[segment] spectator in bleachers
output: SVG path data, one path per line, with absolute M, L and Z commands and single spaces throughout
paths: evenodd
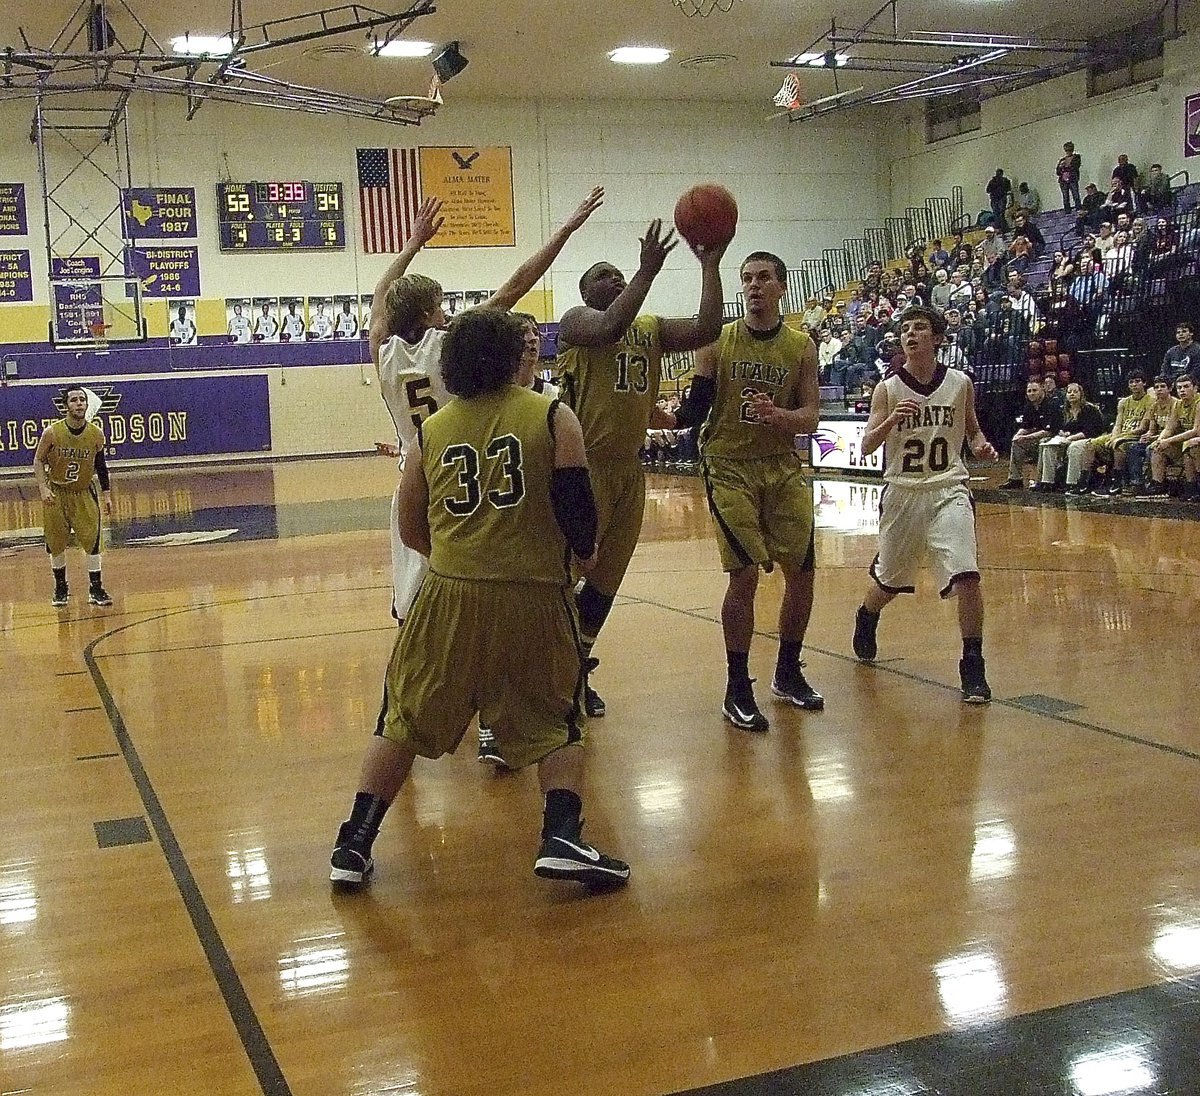
M 1071 142 L 1066 142 L 1063 147 L 1065 153 L 1056 166 L 1056 175 L 1062 195 L 1064 212 L 1071 212 L 1073 199 L 1075 209 L 1079 209 L 1081 205 L 1079 186 L 1081 174 L 1081 156 L 1075 152 L 1075 145 Z
M 1000 290 L 1004 286 L 1007 276 L 1007 264 L 998 252 L 985 256 L 983 268 L 978 275 L 978 282 L 989 292 Z M 974 271 L 972 271 L 973 279 L 974 281 Z
M 927 281 L 931 275 L 925 260 L 923 242 L 916 242 L 907 252 L 909 277 L 912 282 Z
M 1108 193 L 1101 207 L 1101 214 L 1105 219 L 1115 222 L 1119 214 L 1123 212 L 1131 216 L 1135 213 L 1132 187 L 1124 183 L 1114 176 Z
M 875 357 L 875 374 L 871 380 L 877 380 L 888 375 L 903 364 L 904 358 L 900 347 L 899 336 L 895 331 L 886 331 L 876 348 Z
M 1145 235 L 1147 227 L 1147 223 L 1144 217 L 1140 216 L 1133 217 L 1131 231 L 1132 241 L 1136 247 L 1140 239 Z
M 1015 205 L 1018 210 L 1024 211 L 1032 217 L 1041 211 L 1041 203 L 1040 196 L 1037 190 L 1027 182 L 1022 181 L 1018 186 L 1015 201 Z
M 1108 278 L 1104 271 L 1103 264 L 1098 252 L 1081 252 L 1077 273 L 1068 286 L 1067 292 L 1081 307 L 1086 308 L 1105 293 L 1108 287 Z
M 1137 192 L 1138 208 L 1141 213 L 1155 213 L 1171 207 L 1172 201 L 1170 179 L 1163 173 L 1162 164 L 1152 164 L 1142 187 Z
M 988 255 L 997 255 L 1004 249 L 1004 242 L 999 236 L 996 226 L 988 225 L 985 229 L 983 239 L 977 249 L 981 258 L 986 259 Z
M 1042 376 L 1042 385 L 1047 399 L 1051 400 L 1058 405 L 1060 412 L 1066 412 L 1066 399 L 1064 391 L 1058 388 L 1058 377 L 1052 368 Z
M 1103 257 L 1104 269 L 1112 288 L 1118 288 L 1123 283 L 1126 272 L 1131 268 L 1134 249 L 1128 232 L 1118 231 L 1114 237 L 1114 244 Z
M 850 299 L 847 306 L 847 320 L 851 325 L 856 325 L 859 315 L 866 306 L 865 295 L 863 288 L 856 288 L 852 290 Z
M 970 354 L 972 346 L 972 331 L 968 326 L 964 326 L 960 309 L 950 308 L 945 311 L 946 329 L 938 354 L 938 362 L 948 368 L 955 368 L 967 373 L 972 373 Z
M 1166 376 L 1160 375 L 1154 379 L 1153 390 L 1154 400 L 1150 408 L 1145 431 L 1129 448 L 1127 463 L 1128 478 L 1140 497 L 1154 497 L 1165 492 L 1165 483 L 1156 483 L 1147 474 L 1150 458 L 1150 446 L 1166 431 L 1177 402 L 1171 392 L 1171 384 Z
M 1177 399 L 1167 425 L 1160 436 L 1150 447 L 1152 477 L 1155 485 L 1159 485 L 1165 494 L 1165 473 L 1168 465 L 1182 465 L 1184 483 L 1181 498 L 1193 502 L 1197 497 L 1197 465 L 1200 460 L 1200 428 L 1197 424 L 1197 408 L 1198 400 L 1195 381 L 1191 375 L 1184 373 L 1176 381 Z
M 939 268 L 948 268 L 951 263 L 951 255 L 943 246 L 943 242 L 939 239 L 933 241 L 931 253 L 929 257 L 929 262 L 931 266 L 935 271 Z
M 868 294 L 872 292 L 877 293 L 881 290 L 881 286 L 883 270 L 882 263 L 877 260 L 873 260 L 868 266 L 866 274 L 863 280 L 863 286 L 864 294 Z
M 960 244 L 952 254 L 952 264 L 954 269 L 964 268 L 969 269 L 971 263 L 974 257 L 974 250 L 970 244 Z
M 1024 275 L 1033 264 L 1034 260 L 1032 247 L 1029 240 L 1023 236 L 1015 236 L 1010 247 L 1011 255 L 1006 265 L 1006 275 L 1013 273 Z
M 818 353 L 819 374 L 823 383 L 828 383 L 834 359 L 838 356 L 842 348 L 842 343 L 829 328 L 825 327 L 821 331 L 817 347 Z
M 1025 237 L 1031 245 L 1033 259 L 1040 258 L 1046 249 L 1046 242 L 1043 235 L 1028 213 L 1022 210 L 1017 212 L 1014 217 L 1014 243 L 1017 238 Z
M 1006 233 L 1008 229 L 1005 213 L 1012 195 L 1012 182 L 1005 176 L 1002 168 L 997 168 L 994 175 L 987 184 L 986 189 L 989 199 L 992 216 L 992 223 L 1000 233 Z
M 1104 218 L 1101 211 L 1105 202 L 1105 196 L 1099 192 L 1095 184 L 1090 183 L 1085 186 L 1084 198 L 1077 212 L 1076 223 L 1076 231 L 1081 236 L 1096 229 Z
M 1200 346 L 1194 340 L 1193 325 L 1188 321 L 1181 321 L 1176 324 L 1175 333 L 1176 343 L 1166 351 L 1162 365 L 1162 372 L 1169 381 L 1173 382 L 1181 375 L 1187 373 L 1194 375 L 1200 367 Z
M 955 269 L 950 276 L 951 289 L 949 306 L 964 309 L 970 304 L 973 293 L 973 288 L 967 277 L 967 272 L 961 269 Z
M 1019 273 L 1010 272 L 1007 278 L 1007 294 L 1012 303 L 1013 310 L 1026 318 L 1031 332 L 1036 332 L 1040 326 L 1042 318 L 1036 300 L 1026 287 L 1024 280 Z
M 930 294 L 930 304 L 944 313 L 950 306 L 951 295 L 954 289 L 946 270 L 942 268 L 938 268 L 935 273 L 933 287 Z
M 1095 404 L 1087 401 L 1082 386 L 1077 382 L 1071 382 L 1067 387 L 1060 428 L 1055 434 L 1042 440 L 1039 445 L 1039 480 L 1030 489 L 1045 491 L 1055 490 L 1064 459 L 1066 464 L 1065 486 L 1068 493 L 1082 493 L 1086 486 L 1080 486 L 1083 469 L 1083 460 L 1088 442 L 1104 433 L 1105 423 L 1101 409 Z
M 1118 215 L 1114 228 L 1114 232 L 1119 232 L 1123 231 L 1127 233 L 1132 233 L 1132 217 L 1128 214 L 1123 213 Z
M 1157 274 L 1166 273 L 1179 263 L 1181 257 L 1179 252 L 1177 235 L 1174 227 L 1167 218 L 1159 217 L 1153 228 L 1148 230 L 1135 246 L 1133 265 L 1135 271 Z
M 1107 489 L 1099 485 L 1093 488 L 1093 494 L 1121 495 L 1129 447 L 1144 433 L 1153 398 L 1147 390 L 1144 374 L 1139 370 L 1130 370 L 1127 380 L 1129 394 L 1119 400 L 1112 429 L 1089 443 L 1084 455 L 1084 468 L 1090 470 L 1100 461 L 1109 468 L 1109 483 Z
M 1045 393 L 1039 378 L 1031 377 L 1026 385 L 1026 401 L 1018 421 L 1019 427 L 1011 442 L 1008 479 L 1000 486 L 1002 490 L 1020 489 L 1024 486 L 1022 471 L 1023 464 L 1036 459 L 1041 441 L 1057 434 L 1062 426 L 1061 413 L 1055 405 L 1046 401 Z
M 1123 186 L 1131 190 L 1134 188 L 1138 175 L 1138 171 L 1135 165 L 1129 163 L 1127 155 L 1120 154 L 1111 174 L 1111 178 L 1120 181 Z
M 1076 273 L 1076 266 L 1071 256 L 1066 252 L 1059 250 L 1054 253 L 1050 276 L 1050 284 L 1052 292 L 1060 289 L 1064 289 Z
M 832 296 L 821 299 L 813 299 L 802 315 L 802 322 L 814 336 L 825 320 L 832 305 Z

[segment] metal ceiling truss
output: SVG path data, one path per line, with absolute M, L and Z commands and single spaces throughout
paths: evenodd
M 279 109 L 363 118 L 399 125 L 418 125 L 438 108 L 433 100 L 384 101 L 309 87 L 252 71 L 247 60 L 266 52 L 355 32 L 374 32 L 375 50 L 401 35 L 417 19 L 437 11 L 433 0 L 413 0 L 400 10 L 383 11 L 355 3 L 326 8 L 305 14 L 247 26 L 242 19 L 241 0 L 232 0 L 229 35 L 232 51 L 185 58 L 164 48 L 124 0 L 83 0 L 49 47 L 34 47 L 21 29 L 21 48 L 10 46 L 0 52 L 0 99 L 31 98 L 42 104 L 48 97 L 93 92 L 112 93 L 121 97 L 120 108 L 112 112 L 114 120 L 134 90 L 186 97 L 189 120 L 207 100 Z
M 1131 36 L 1125 47 L 1100 46 L 1085 39 L 1065 39 L 952 32 L 900 31 L 900 0 L 887 0 L 861 27 L 848 29 L 831 20 L 830 29 L 807 48 L 784 61 L 772 62 L 772 66 L 807 74 L 825 70 L 832 75 L 833 93 L 782 112 L 793 123 L 856 107 L 936 97 L 971 91 L 983 100 L 1086 68 L 1100 61 L 1132 57 L 1156 39 Z M 843 88 L 840 74 L 855 72 L 888 73 L 912 77 L 876 91 Z M 1158 11 L 1163 27 L 1158 43 L 1179 37 L 1179 0 L 1164 0 Z

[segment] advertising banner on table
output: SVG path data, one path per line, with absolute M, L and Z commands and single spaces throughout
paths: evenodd
M 810 436 L 812 468 L 816 469 L 825 468 L 882 473 L 884 466 L 884 448 L 880 447 L 868 456 L 864 456 L 861 451 L 862 438 L 866 429 L 866 419 L 858 420 L 821 419 L 817 430 Z
M 0 236 L 27 236 L 27 222 L 25 198 L 25 188 L 23 183 L 0 183 Z
M 93 419 L 105 433 L 111 459 L 138 459 L 270 451 L 271 443 L 268 379 L 262 375 L 211 377 L 185 377 L 150 380 L 87 382 L 89 404 L 98 407 Z M 19 384 L 0 389 L 0 468 L 30 465 L 41 432 L 64 413 L 63 384 Z
M 127 274 L 138 277 L 142 284 L 142 295 L 147 298 L 192 298 L 201 296 L 199 249 L 193 246 L 173 247 L 138 248 L 126 252 L 125 270 Z
M 122 191 L 123 210 L 129 238 L 135 240 L 167 240 L 196 237 L 196 206 L 195 189 L 187 187 L 159 187 L 155 188 L 130 188 Z
M 103 291 L 99 282 L 84 282 L 76 284 L 54 284 L 54 338 L 56 342 L 86 341 L 93 337 L 93 326 L 103 322 Z M 51 272 L 52 278 L 100 278 L 101 262 L 99 256 L 75 256 L 66 258 L 52 258 Z
M 1184 157 L 1191 157 L 1200 155 L 1200 94 L 1195 94 L 1187 97 L 1185 101 L 1184 140 Z
M 33 296 L 29 250 L 0 250 L 0 303 L 28 302 L 33 300 Z

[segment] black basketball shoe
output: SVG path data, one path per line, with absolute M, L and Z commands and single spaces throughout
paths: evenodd
M 630 869 L 627 863 L 604 854 L 581 838 L 583 822 L 581 819 L 573 828 L 564 833 L 543 837 L 534 865 L 534 873 L 541 878 L 578 881 L 591 888 L 604 888 L 624 885 L 629 879 Z
M 864 606 L 860 606 L 856 612 L 854 633 L 852 643 L 854 652 L 859 661 L 870 662 L 876 661 L 877 656 L 877 628 L 879 621 L 879 614 L 873 614 Z
M 959 665 L 962 698 L 964 702 L 974 704 L 988 704 L 992 697 L 991 691 L 986 679 L 984 659 L 978 655 L 968 655 L 961 659 Z
M 374 862 L 368 851 L 364 851 L 353 844 L 347 831 L 348 823 L 343 823 L 340 828 L 338 838 L 330 860 L 331 867 L 330 876 L 331 882 L 354 886 L 363 884 L 374 870 Z
M 771 688 L 774 695 L 796 706 L 809 711 L 819 711 L 824 709 L 824 698 L 807 682 L 802 669 L 803 663 L 799 663 L 783 672 L 776 671 Z
M 113 603 L 111 598 L 101 585 L 97 584 L 93 584 L 89 590 L 88 601 L 90 605 L 99 606 L 111 606 Z
M 599 666 L 599 660 L 595 658 L 587 658 L 584 663 L 584 707 L 587 716 L 591 718 L 601 718 L 605 716 L 606 710 L 605 702 L 590 685 L 589 674 Z
M 752 690 L 753 678 L 744 682 L 728 684 L 724 699 L 722 710 L 723 716 L 737 728 L 760 732 L 768 729 L 769 723 L 758 707 Z
M 69 591 L 66 585 L 56 586 L 51 601 L 52 606 L 61 607 L 68 605 L 69 601 Z

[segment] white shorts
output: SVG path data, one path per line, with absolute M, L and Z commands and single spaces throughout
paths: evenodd
M 925 557 L 929 557 L 943 599 L 953 596 L 956 580 L 978 574 L 974 505 L 969 489 L 963 484 L 929 488 L 913 488 L 888 484 L 883 491 L 880 506 L 881 515 L 877 554 L 870 568 L 871 577 L 888 593 L 912 593 L 915 588 L 916 573 Z
M 392 496 L 390 529 L 393 576 L 393 613 L 399 621 L 404 620 L 428 571 L 428 559 L 416 551 L 404 545 L 399 534 L 398 517 L 400 489 L 398 485 Z

